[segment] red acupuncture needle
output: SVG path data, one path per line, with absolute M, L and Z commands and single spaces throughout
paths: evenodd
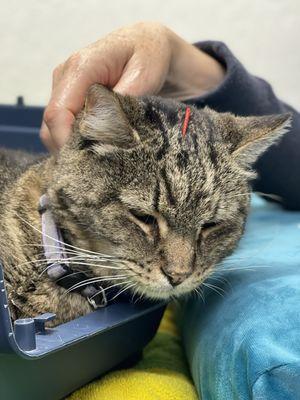
M 190 119 L 191 110 L 190 107 L 187 107 L 185 112 L 184 123 L 183 121 L 182 132 L 182 133 L 183 138 L 186 134 L 188 128 L 188 124 Z

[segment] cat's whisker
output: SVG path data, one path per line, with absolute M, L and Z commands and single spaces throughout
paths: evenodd
M 110 266 L 99 264 L 94 264 L 82 262 L 73 261 L 73 259 L 72 258 L 71 264 L 74 265 L 81 265 L 97 267 L 101 267 L 106 269 L 123 270 L 129 270 L 129 268 L 120 267 Z M 53 262 L 44 269 L 39 275 L 40 278 L 46 271 L 47 271 L 56 264 L 62 264 L 66 261 L 68 261 L 68 259 L 58 259 L 56 260 L 52 260 Z
M 272 266 L 268 265 L 256 265 L 258 266 L 241 267 L 237 267 L 229 268 L 225 266 L 224 268 L 219 268 L 215 271 L 221 272 L 234 271 L 254 271 L 261 268 L 272 268 Z
M 81 260 L 85 260 L 85 258 L 81 256 L 74 256 L 70 257 L 60 257 L 54 258 L 54 257 L 50 260 L 53 264 L 58 263 L 62 263 L 71 262 L 71 264 L 74 259 L 76 261 Z M 19 266 L 20 266 L 28 264 L 36 264 L 45 262 L 49 262 L 45 257 L 43 258 L 29 261 L 16 265 Z M 105 261 L 107 262 L 109 260 L 94 260 L 97 261 Z M 97 265 L 96 263 L 95 265 Z
M 136 285 L 134 291 L 133 289 L 134 295 L 133 297 L 137 296 L 139 293 L 139 297 L 134 301 L 134 305 L 135 304 L 141 300 L 145 293 L 145 290 L 143 290 L 139 292 L 139 289 Z
M 100 257 L 106 260 L 108 260 L 112 262 L 115 260 L 117 261 L 121 261 L 122 260 L 120 257 L 108 255 L 104 255 L 103 253 L 89 254 L 78 251 L 77 250 L 67 249 L 66 252 L 66 254 L 76 254 L 81 255 L 87 258 L 98 258 Z M 31 243 L 29 244 L 23 245 L 23 247 L 44 247 L 44 245 L 43 244 L 39 244 Z M 53 245 L 47 245 L 47 248 L 54 248 L 53 252 L 48 252 L 51 254 L 56 254 L 57 252 L 57 246 Z M 39 254 L 44 254 L 44 252 L 40 252 L 42 253 L 36 253 Z
M 276 201 L 281 202 L 283 201 L 282 197 L 278 195 L 269 193 L 266 193 L 258 191 L 253 191 L 253 192 L 240 193 L 230 196 L 226 197 L 229 199 L 237 197 L 248 196 L 249 196 L 253 193 L 263 197 L 269 198 Z
M 41 258 L 41 259 L 34 260 L 23 262 L 19 264 L 16 264 L 15 267 L 19 267 L 31 264 L 38 264 L 47 263 L 47 261 L 45 258 Z M 79 259 L 76 257 L 72 257 L 68 258 L 60 258 L 54 259 L 56 258 L 51 259 L 52 263 L 52 265 L 56 263 L 62 263 L 68 261 L 70 261 L 74 259 Z
M 123 290 L 111 299 L 111 301 L 115 299 L 120 294 L 126 290 L 130 288 L 128 287 L 133 287 L 137 285 L 137 283 L 135 283 L 133 284 L 128 286 L 123 289 L 125 290 Z M 100 293 L 101 293 L 100 289 L 99 291 L 94 294 L 94 295 L 89 298 L 92 299 Z
M 55 282 L 58 282 L 69 277 L 70 276 L 75 275 L 80 273 L 84 273 L 87 272 L 83 270 L 79 270 L 77 271 L 72 273 L 61 277 L 62 278 L 58 278 Z M 101 276 L 101 280 L 103 277 L 103 280 L 114 280 L 114 276 L 108 275 L 104 276 Z M 117 279 L 129 276 L 127 275 L 121 275 L 116 277 L 119 278 Z M 92 279 L 100 279 L 100 277 L 96 277 L 94 278 L 89 278 Z M 86 282 L 85 280 L 84 282 Z
M 86 253 L 71 249 L 67 249 L 65 254 L 73 254 L 80 255 L 83 257 L 93 259 L 100 259 L 98 258 L 111 262 L 122 262 L 121 258 L 115 256 L 105 255 L 101 253 L 91 254 Z M 49 252 L 49 254 L 54 254 L 58 253 L 57 246 L 53 245 L 47 245 L 47 248 L 54 248 L 53 252 Z M 45 246 L 41 244 L 27 244 L 24 246 L 43 247 Z M 43 252 L 39 253 L 37 254 L 43 254 Z
M 205 303 L 203 295 L 203 293 L 200 287 L 196 287 L 193 292 L 195 291 L 198 296 L 199 297 L 200 297 L 203 302 L 204 303 Z
M 248 257 L 243 258 L 231 259 L 232 260 L 223 261 L 216 266 L 215 269 L 217 270 L 224 267 L 225 269 L 227 266 L 231 266 L 237 264 L 241 264 L 248 261 L 253 259 L 253 255 Z
M 200 289 L 201 288 L 197 287 L 192 291 L 194 292 L 195 291 L 199 296 L 200 294 Z
M 254 268 L 250 267 L 235 267 L 231 268 L 226 267 L 218 269 L 219 272 L 236 271 L 243 271 L 241 270 L 250 271 L 254 271 Z
M 66 247 L 73 248 L 71 249 L 76 249 L 85 253 L 92 254 L 98 254 L 99 256 L 99 253 L 89 250 L 84 249 L 64 242 L 52 237 L 52 236 L 49 235 L 44 233 L 39 229 L 30 223 L 22 217 L 17 213 L 15 215 L 25 223 L 33 229 L 43 235 L 49 238 L 54 241 L 63 245 Z
M 214 272 L 213 274 L 209 276 L 209 279 L 212 279 L 217 281 L 223 284 L 229 284 L 231 283 L 227 280 L 229 279 L 224 278 L 221 274 L 221 276 L 215 276 Z
M 111 300 L 112 301 L 114 300 L 127 290 L 128 290 L 138 285 L 136 284 L 138 283 L 130 283 L 132 284 L 128 285 L 116 294 Z
M 274 194 L 261 192 L 259 191 L 254 191 L 253 193 L 257 194 L 261 196 L 270 198 L 277 201 L 282 202 L 283 200 L 281 196 Z
M 48 265 L 47 266 L 39 275 L 39 277 L 40 279 L 42 275 L 55 265 L 60 264 L 62 264 L 64 260 L 65 259 L 59 259 L 54 261 L 50 264 Z M 81 263 L 79 263 L 77 264 L 81 265 Z M 86 271 L 81 271 L 84 272 L 86 273 Z M 73 264 L 75 264 L 74 262 Z
M 132 283 L 132 280 L 130 279 L 129 280 L 122 282 L 119 283 L 123 284 Z M 105 289 L 103 290 L 107 290 L 115 286 L 117 286 L 117 284 L 113 285 L 103 288 Z M 124 274 L 124 277 L 129 278 L 131 278 L 136 275 L 131 275 L 127 274 L 126 277 Z
M 24 247 L 40 247 L 44 248 L 45 247 L 44 244 L 38 243 L 27 243 L 21 246 Z M 71 249 L 66 249 L 66 253 L 70 253 L 83 254 L 83 253 L 77 250 Z M 47 248 L 51 248 L 56 249 L 52 251 L 54 252 L 57 252 L 57 245 L 52 245 L 48 244 L 47 247 Z
M 76 275 L 80 273 L 84 273 L 87 271 L 82 270 L 78 270 L 74 272 L 61 277 L 55 280 L 55 284 L 56 283 L 65 279 L 71 276 L 72 276 Z
M 120 276 L 122 275 L 118 276 L 112 276 L 108 278 L 97 277 L 84 280 L 85 281 L 76 284 L 71 287 L 67 290 L 66 294 L 76 289 L 78 289 L 89 284 L 101 283 L 103 281 L 112 281 L 123 280 L 129 277 L 128 275 Z M 128 283 L 132 281 L 127 281 L 125 282 L 120 282 L 103 289 L 105 290 L 123 283 Z
M 73 257 L 64 258 L 51 260 L 52 264 L 45 269 L 42 273 L 46 271 L 53 265 L 56 263 L 61 263 L 70 261 L 72 265 L 77 265 L 95 267 L 103 268 L 107 269 L 126 270 L 130 270 L 130 268 L 124 268 L 119 265 L 117 266 L 99 264 L 99 262 L 108 261 L 113 263 L 124 264 L 126 260 L 122 260 L 117 257 L 107 255 L 89 250 L 84 249 L 77 246 L 71 245 L 50 236 L 44 233 L 44 235 L 52 240 L 57 243 L 64 245 L 66 251 L 73 255 Z M 94 283 L 101 282 L 107 280 L 113 281 L 119 279 L 125 279 L 130 275 L 124 275 L 126 276 L 110 277 L 108 278 L 100 277 L 96 279 L 92 278 L 81 283 L 73 286 L 66 291 L 66 294 L 87 284 L 92 282 Z M 42 235 L 43 235 L 42 231 L 19 215 L 17 214 L 15 215 L 34 230 Z M 126 284 L 131 283 L 130 288 L 137 285 L 136 283 L 132 283 L 132 281 L 127 281 L 125 282 L 119 282 L 104 289 L 107 290 L 115 286 L 122 284 Z M 36 244 L 33 243 L 32 246 L 39 247 L 44 247 L 44 245 L 40 243 Z M 35 260 L 34 263 L 47 262 L 44 258 L 41 260 Z M 56 246 L 52 245 L 48 245 L 47 247 L 56 249 Z M 86 263 L 87 259 L 91 259 L 95 262 L 87 262 Z M 86 261 L 77 262 L 82 259 Z M 130 287 L 126 288 L 125 291 Z
M 144 296 L 146 292 L 145 288 L 144 290 L 143 288 L 142 291 L 141 290 L 140 295 L 136 301 L 137 302 L 139 302 Z
M 172 301 L 176 304 L 177 307 L 181 307 L 179 306 L 181 305 L 179 299 L 175 296 L 177 295 L 171 295 L 170 297 Z
M 220 295 L 220 296 L 224 297 L 224 293 L 225 294 L 227 293 L 221 288 L 212 284 L 210 284 L 206 282 L 202 282 L 202 285 L 205 286 L 210 289 L 214 291 Z
M 230 256 L 230 258 L 222 260 L 219 264 L 220 265 L 224 264 L 229 262 L 230 263 L 238 261 L 243 261 L 249 259 L 253 257 L 253 253 L 252 255 L 240 257 L 234 256 Z
M 119 267 L 115 266 L 112 266 L 104 264 L 91 263 L 85 262 L 79 262 L 76 261 L 71 263 L 71 264 L 76 265 L 82 265 L 94 267 L 106 269 L 121 270 L 130 270 L 129 268 L 125 268 L 120 266 Z
M 40 279 L 44 273 L 48 271 L 48 269 L 52 268 L 56 263 L 57 265 L 57 262 L 54 262 L 52 263 L 42 270 L 42 271 L 38 276 Z
M 129 281 L 121 282 L 117 283 L 109 286 L 105 288 L 104 287 L 104 291 L 106 291 L 121 284 L 125 284 L 132 283 L 132 282 L 131 280 L 127 280 Z
M 133 294 L 132 295 L 131 302 L 135 304 L 134 298 L 137 294 L 138 293 L 136 289 L 137 288 L 133 289 Z

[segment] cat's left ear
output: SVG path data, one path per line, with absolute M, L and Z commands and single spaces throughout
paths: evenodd
M 234 121 L 235 129 L 230 129 L 234 127 L 230 123 L 227 132 L 227 141 L 229 141 L 231 150 L 232 157 L 240 164 L 246 166 L 254 163 L 261 154 L 266 151 L 268 147 L 279 141 L 282 136 L 286 133 L 291 125 L 292 113 L 283 113 L 285 114 L 269 115 L 258 117 L 234 117 Z
M 138 143 L 140 139 L 136 131 L 131 127 L 129 119 L 124 110 L 124 105 L 129 102 L 133 102 L 134 98 L 124 97 L 117 94 L 101 85 L 95 84 L 89 90 L 87 94 L 84 107 L 77 117 L 75 125 L 75 129 L 85 141 L 102 145 L 108 149 L 117 147 L 128 148 L 132 147 Z

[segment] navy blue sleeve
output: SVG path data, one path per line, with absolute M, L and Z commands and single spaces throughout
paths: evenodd
M 208 106 L 220 112 L 231 112 L 239 116 L 262 115 L 289 112 L 293 112 L 293 120 L 291 129 L 280 141 L 277 145 L 272 146 L 258 161 L 255 166 L 259 176 L 253 183 L 253 190 L 280 196 L 284 207 L 293 210 L 300 210 L 300 114 L 294 109 L 278 99 L 274 93 L 271 86 L 264 80 L 250 74 L 231 52 L 226 45 L 221 42 L 207 41 L 198 43 L 196 46 L 218 60 L 225 68 L 226 74 L 223 82 L 216 90 L 193 100 L 194 104 L 199 107 Z

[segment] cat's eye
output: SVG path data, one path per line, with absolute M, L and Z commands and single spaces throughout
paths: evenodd
M 155 224 L 156 222 L 156 218 L 153 216 L 149 214 L 145 214 L 135 210 L 129 209 L 130 213 L 138 220 L 144 224 L 151 225 Z
M 215 228 L 219 225 L 215 222 L 206 222 L 208 223 L 204 223 L 201 228 L 203 230 L 212 229 L 210 228 Z
M 221 224 L 213 221 L 209 222 L 207 222 L 203 224 L 202 223 L 201 229 L 199 235 L 199 239 L 204 238 L 204 239 L 221 226 Z

